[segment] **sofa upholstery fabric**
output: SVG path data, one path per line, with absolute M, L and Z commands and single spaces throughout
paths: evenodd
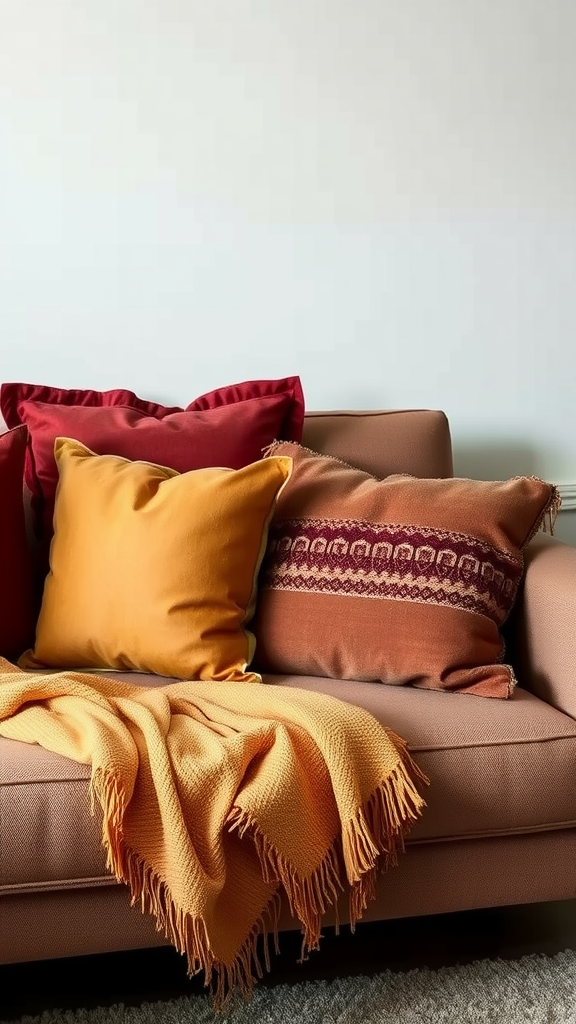
M 336 457 L 377 477 L 383 477 L 395 473 L 408 473 L 416 476 L 445 478 L 453 474 L 453 464 L 450 429 L 445 413 L 436 410 L 345 411 L 306 412 L 301 443 L 312 450 Z
M 326 693 L 361 706 L 408 741 L 411 753 L 432 784 L 423 793 L 428 807 L 411 833 L 408 843 L 503 835 L 576 827 L 576 789 L 573 785 L 573 752 L 576 741 L 576 722 L 520 688 L 509 702 L 487 701 L 476 697 L 400 688 L 385 688 L 376 684 L 287 675 L 265 675 L 265 682 Z M 34 746 L 23 748 L 17 742 L 0 739 L 0 819 L 3 823 L 3 855 L 0 878 L 0 894 L 33 889 L 102 885 L 109 879 L 100 840 L 101 824 L 88 813 L 89 768 Z M 120 672 L 120 678 L 150 686 L 163 686 L 167 678 Z

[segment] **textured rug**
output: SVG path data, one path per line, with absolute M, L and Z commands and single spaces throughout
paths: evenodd
M 461 966 L 393 972 L 387 971 L 370 977 L 357 976 L 334 981 L 317 981 L 275 985 L 265 984 L 257 988 L 251 1003 L 237 1005 L 223 1016 L 215 1017 L 207 998 L 200 994 L 162 1002 L 145 1003 L 138 1007 L 118 1005 L 99 1009 L 58 1012 L 52 1009 L 37 1017 L 22 1017 L 19 1024 L 175 1024 L 526 1024 L 576 1024 L 576 951 L 567 950 L 554 956 L 532 955 L 516 960 L 483 960 Z

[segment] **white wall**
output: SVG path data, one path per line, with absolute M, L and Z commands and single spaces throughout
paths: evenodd
M 129 387 L 145 395 L 180 404 L 219 384 L 252 377 L 301 373 L 309 407 L 442 407 L 451 419 L 458 472 L 487 477 L 530 472 L 561 482 L 576 482 L 576 2 L 570 0 L 0 0 L 0 377 L 72 386 Z

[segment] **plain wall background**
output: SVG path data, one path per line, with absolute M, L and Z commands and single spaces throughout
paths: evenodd
M 299 372 L 309 407 L 440 407 L 450 416 L 458 473 L 491 478 L 530 472 L 564 484 L 576 481 L 576 2 L 570 0 L 117 0 L 0 0 L 0 377 L 67 386 L 130 387 L 144 396 L 181 404 L 222 383 Z M 576 514 L 564 514 L 559 533 L 576 538 Z

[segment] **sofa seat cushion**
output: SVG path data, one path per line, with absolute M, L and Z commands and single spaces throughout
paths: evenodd
M 358 704 L 405 739 L 417 763 L 431 781 L 424 795 L 428 806 L 411 833 L 409 841 L 438 840 L 549 830 L 576 826 L 576 788 L 573 781 L 576 758 L 576 721 L 518 686 L 509 701 L 491 701 L 475 696 L 405 687 L 384 687 L 377 683 L 334 680 L 312 677 L 264 676 L 267 682 L 327 692 L 344 700 Z
M 576 826 L 576 788 L 573 784 L 576 743 L 576 722 L 518 687 L 510 701 L 493 701 L 457 694 L 313 677 L 268 675 L 264 682 L 325 692 L 362 706 L 408 741 L 415 759 L 432 783 L 424 794 L 428 807 L 409 837 L 411 843 L 541 831 Z M 34 746 L 0 738 L 0 894 L 103 885 L 110 882 L 100 841 L 100 815 L 90 816 L 88 788 L 90 768 Z M 114 673 L 118 677 L 154 686 L 166 683 L 166 678 L 135 673 Z
M 105 854 L 101 844 L 101 819 L 90 814 L 89 785 L 90 767 L 73 761 L 35 745 L 22 743 L 0 737 L 0 894 L 63 888 L 110 883 Z

